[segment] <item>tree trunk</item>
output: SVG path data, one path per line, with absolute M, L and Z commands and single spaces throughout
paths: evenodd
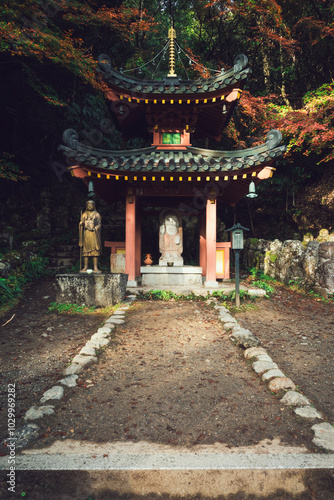
M 285 104 L 290 107 L 291 107 L 291 105 L 286 92 L 286 83 L 284 67 L 285 67 L 284 60 L 284 56 L 281 42 L 279 45 L 280 71 L 281 73 L 281 95 Z
M 262 44 L 261 50 L 263 65 L 263 71 L 264 83 L 267 95 L 268 94 L 270 93 L 270 60 L 268 50 L 266 46 Z
M 260 46 L 260 52 L 262 59 L 262 67 L 265 90 L 267 94 L 269 94 L 271 89 L 270 88 L 270 54 L 269 45 L 265 38 L 262 38 L 262 42 Z M 261 16 L 257 19 L 256 20 L 256 24 L 259 26 L 263 26 L 264 24 L 263 16 Z

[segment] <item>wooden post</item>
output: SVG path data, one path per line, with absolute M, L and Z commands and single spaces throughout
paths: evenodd
M 239 274 L 240 274 L 239 267 L 239 263 L 240 251 L 241 250 L 237 249 L 235 251 L 235 299 L 236 307 L 240 307 L 240 290 L 239 283 L 240 285 Z
M 135 234 L 136 232 L 135 241 L 135 274 L 136 276 L 140 276 L 140 269 L 142 256 L 141 255 L 141 215 L 140 204 L 137 203 L 136 212 L 136 223 Z
M 215 199 L 213 204 L 212 200 L 208 199 L 206 206 L 206 276 L 205 287 L 218 287 L 218 283 L 216 280 L 216 218 L 217 204 Z
M 126 213 L 125 250 L 126 266 L 125 271 L 128 276 L 128 286 L 136 287 L 137 283 L 135 279 L 136 273 L 136 197 L 132 194 L 126 196 Z
M 200 215 L 200 219 L 199 224 L 200 222 L 199 233 L 199 266 L 202 267 L 202 276 L 206 276 L 206 213 L 204 213 Z

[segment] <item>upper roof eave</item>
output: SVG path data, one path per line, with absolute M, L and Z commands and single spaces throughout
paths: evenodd
M 222 71 L 216 76 L 208 79 L 186 80 L 182 80 L 177 77 L 167 77 L 163 80 L 159 81 L 155 80 L 140 80 L 134 77 L 127 76 L 111 67 L 110 57 L 102 53 L 98 58 L 99 70 L 110 87 L 122 93 L 130 93 L 134 95 L 145 94 L 146 97 L 152 94 L 155 97 L 160 94 L 162 96 L 166 95 L 185 94 L 189 97 L 200 94 L 218 94 L 232 86 L 242 87 L 251 70 L 248 66 L 248 58 L 242 54 L 235 58 L 233 67 L 226 71 Z

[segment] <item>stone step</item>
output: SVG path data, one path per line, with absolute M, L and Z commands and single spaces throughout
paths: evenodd
M 72 441 L 66 453 L 66 442 L 61 443 L 63 450 L 58 447 L 57 452 L 49 450 L 30 450 L 16 456 L 16 470 L 20 479 L 20 471 L 27 471 L 30 478 L 41 475 L 44 471 L 48 471 L 49 492 L 57 492 L 59 487 L 59 471 L 71 471 L 72 492 L 83 498 L 97 495 L 101 492 L 116 500 L 130 494 L 132 500 L 143 499 L 155 495 L 170 499 L 193 498 L 199 499 L 218 498 L 222 499 L 243 498 L 276 499 L 283 498 L 333 498 L 333 480 L 331 476 L 334 466 L 333 454 L 290 453 L 222 453 L 212 452 L 212 447 L 203 447 L 202 451 L 193 452 L 189 449 L 177 449 L 151 444 L 153 452 L 149 453 L 147 449 L 138 454 L 141 443 L 104 443 L 101 448 L 85 450 L 85 444 Z M 0 457 L 0 469 L 8 469 L 8 457 Z M 103 449 L 109 446 L 109 450 Z
M 204 288 L 204 284 L 200 287 L 192 285 L 184 286 L 186 285 L 173 285 L 163 286 L 156 283 L 150 286 L 142 286 L 142 284 L 136 286 L 132 285 L 128 285 L 127 288 L 131 293 L 137 294 L 141 292 L 147 292 L 151 290 L 154 285 L 155 290 L 161 290 L 171 291 L 179 295 L 193 293 L 196 295 L 206 295 L 208 292 L 217 291 L 221 292 L 227 295 L 231 292 L 235 291 L 235 284 L 231 283 L 218 283 L 218 286 L 211 289 Z M 239 290 L 247 291 L 249 295 L 261 297 L 265 296 L 265 290 L 256 288 L 249 288 L 245 286 L 241 285 Z

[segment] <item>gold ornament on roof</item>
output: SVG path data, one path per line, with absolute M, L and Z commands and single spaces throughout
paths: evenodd
M 170 28 L 168 32 L 168 38 L 170 39 L 169 50 L 169 72 L 168 77 L 175 77 L 177 76 L 175 72 L 175 46 L 174 41 L 176 37 L 176 32 L 174 28 Z

